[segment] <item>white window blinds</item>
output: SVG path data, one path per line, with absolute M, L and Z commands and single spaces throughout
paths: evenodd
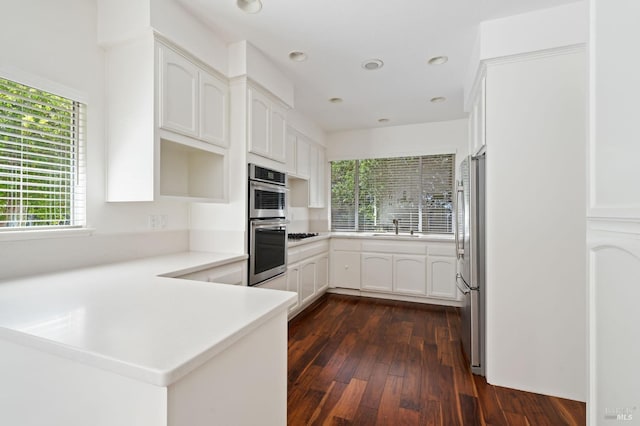
M 331 212 L 332 231 L 390 231 L 394 229 L 393 220 L 397 218 L 400 232 L 443 233 L 453 233 L 452 223 L 455 156 L 451 154 L 440 155 L 356 160 L 335 161 L 331 163 L 332 193 Z
M 85 225 L 85 168 L 84 155 L 85 123 L 84 104 L 8 80 L 0 78 L 0 230 L 30 229 L 34 227 L 76 227 Z

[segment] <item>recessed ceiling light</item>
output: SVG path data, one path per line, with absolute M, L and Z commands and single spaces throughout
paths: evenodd
M 344 102 L 343 101 L 343 99 L 339 97 L 334 97 L 329 99 L 329 102 L 336 104 Z
M 377 122 L 382 123 L 387 123 L 391 120 L 387 118 L 381 118 L 377 120 L 379 121 Z
M 301 62 L 306 61 L 307 57 L 307 56 L 304 52 L 298 51 L 293 51 L 289 53 L 289 59 L 296 62 Z
M 448 61 L 448 57 L 446 56 L 437 56 L 429 59 L 428 62 L 429 65 L 441 65 L 447 62 Z
M 236 3 L 238 8 L 247 13 L 255 13 L 259 12 L 262 8 L 262 5 L 261 0 L 237 0 Z
M 438 96 L 439 97 L 434 97 L 430 99 L 430 102 L 435 103 L 441 103 L 446 101 L 446 97 Z
M 384 64 L 382 60 L 378 59 L 371 59 L 367 60 L 362 63 L 362 67 L 367 70 L 376 70 L 382 68 Z

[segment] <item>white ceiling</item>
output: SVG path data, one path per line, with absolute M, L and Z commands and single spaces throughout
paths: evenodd
M 248 15 L 237 8 L 235 0 L 178 0 L 207 24 L 227 43 L 246 39 L 262 51 L 288 76 L 295 86 L 295 108 L 328 132 L 465 118 L 463 108 L 463 86 L 478 25 L 482 21 L 570 3 L 574 0 L 263 0 L 262 12 Z M 385 64 L 380 70 L 366 71 L 361 66 L 362 61 L 379 57 Z M 287 55 L 293 50 L 304 51 L 309 57 L 305 62 L 292 62 Z M 450 58 L 444 66 L 428 66 L 427 59 L 444 54 Z M 430 103 L 430 98 L 443 95 L 448 101 L 441 103 Z M 334 97 L 344 98 L 341 104 L 328 103 L 328 99 Z M 389 118 L 389 123 L 379 124 L 379 118 Z

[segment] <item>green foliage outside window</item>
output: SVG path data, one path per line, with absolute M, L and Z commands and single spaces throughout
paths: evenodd
M 0 227 L 21 228 L 39 226 L 65 226 L 74 225 L 75 194 L 78 177 L 78 143 L 80 118 L 79 103 L 50 93 L 0 78 Z
M 455 155 L 451 154 L 440 155 L 337 161 L 331 162 L 331 228 L 335 231 L 368 231 L 381 232 L 394 230 L 393 220 L 397 218 L 401 232 L 444 233 L 451 233 L 453 229 L 453 197 Z

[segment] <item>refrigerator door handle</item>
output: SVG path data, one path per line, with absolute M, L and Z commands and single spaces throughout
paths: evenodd
M 468 286 L 460 273 L 456 273 L 456 285 L 457 287 L 463 295 L 468 295 L 471 291 L 470 287 Z M 462 286 L 458 283 L 462 282 Z
M 464 255 L 464 249 L 463 244 L 461 244 L 464 237 L 464 230 L 461 235 L 460 229 L 460 225 L 464 226 L 466 219 L 465 211 L 464 188 L 461 181 L 459 182 L 457 188 L 457 194 L 456 199 L 457 211 L 460 213 L 458 218 L 461 222 L 456 223 L 455 232 L 456 254 L 458 259 L 461 259 Z

